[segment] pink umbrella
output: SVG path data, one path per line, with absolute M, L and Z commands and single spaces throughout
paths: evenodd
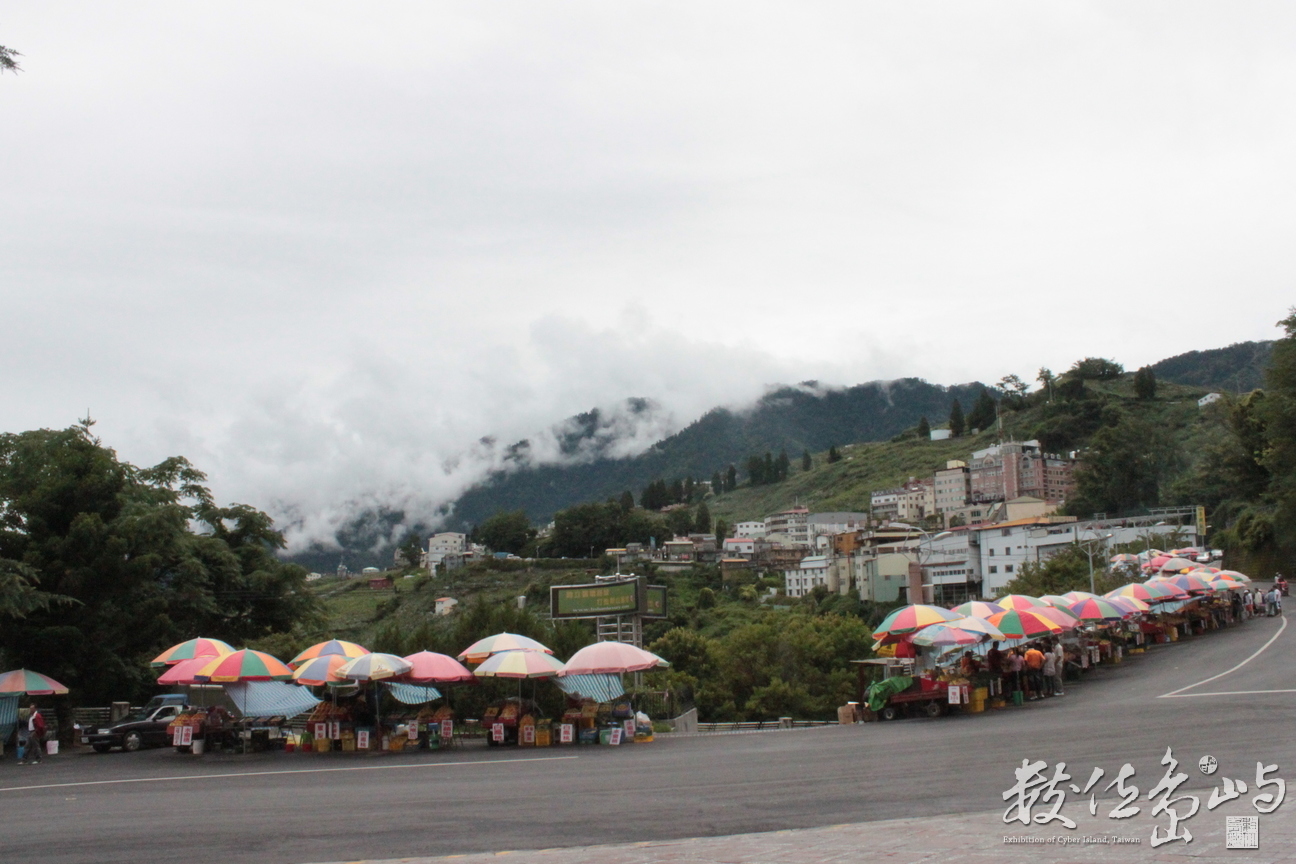
M 477 680 L 476 675 L 454 658 L 447 655 L 428 651 L 421 651 L 402 658 L 413 666 L 410 671 L 401 676 L 400 680 L 413 683 L 449 683 L 472 682 Z
M 158 680 L 159 685 L 192 685 L 203 683 L 194 677 L 195 673 L 214 660 L 214 656 L 202 656 L 180 661 L 173 664 L 168 669 Z
M 603 674 L 612 674 L 641 671 L 659 667 L 670 666 L 668 662 L 652 653 L 625 643 L 606 641 L 590 645 L 577 651 L 568 662 L 562 675 Z

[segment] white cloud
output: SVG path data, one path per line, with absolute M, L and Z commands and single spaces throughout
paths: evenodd
M 1296 12 L 1283 6 L 1076 2 L 976 4 L 437 4 L 35 4 L 7 11 L 0 41 L 23 52 L 25 72 L 0 78 L 7 216 L 0 248 L 6 339 L 0 346 L 0 426 L 64 425 L 89 407 L 129 459 L 184 452 L 210 471 L 218 491 L 327 526 L 357 501 L 399 501 L 423 508 L 453 495 L 490 461 L 467 457 L 478 437 L 532 438 L 565 416 L 639 395 L 658 401 L 663 415 L 629 439 L 635 447 L 717 403 L 741 404 L 773 382 L 818 378 L 837 385 L 913 374 L 948 383 L 1065 366 L 1082 355 L 1112 356 L 1134 366 L 1187 350 L 1270 336 L 1291 299 L 1295 120 L 1283 109 L 1296 77 L 1287 40 Z

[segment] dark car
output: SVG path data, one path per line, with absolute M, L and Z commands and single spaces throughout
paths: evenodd
M 104 753 L 117 746 L 128 752 L 133 752 L 145 747 L 166 745 L 170 743 L 169 726 L 173 719 L 180 714 L 185 703 L 183 695 L 169 694 L 152 698 L 143 708 L 131 714 L 114 724 L 87 731 L 82 736 L 81 743 L 90 745 L 96 752 Z

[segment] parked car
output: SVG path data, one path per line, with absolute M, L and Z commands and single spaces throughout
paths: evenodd
M 118 746 L 125 752 L 134 752 L 144 747 L 164 746 L 170 743 L 168 728 L 172 720 L 182 712 L 186 697 L 181 694 L 167 694 L 154 697 L 140 710 L 132 713 L 114 724 L 83 734 L 80 743 L 90 745 L 96 752 L 105 753 Z

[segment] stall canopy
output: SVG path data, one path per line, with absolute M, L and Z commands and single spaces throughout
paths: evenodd
M 441 692 L 432 686 L 399 682 L 384 682 L 394 698 L 401 703 L 409 705 L 421 705 L 441 698 Z
M 569 695 L 590 699 L 600 703 L 610 702 L 625 694 L 624 688 L 620 675 L 614 674 L 583 674 L 555 678 L 554 681 L 561 690 Z
M 6 741 L 13 732 L 17 722 L 19 693 L 6 696 L 0 696 L 0 742 Z
M 304 688 L 290 683 L 277 681 L 249 681 L 226 684 L 225 689 L 244 717 L 293 717 L 311 709 L 321 701 Z

